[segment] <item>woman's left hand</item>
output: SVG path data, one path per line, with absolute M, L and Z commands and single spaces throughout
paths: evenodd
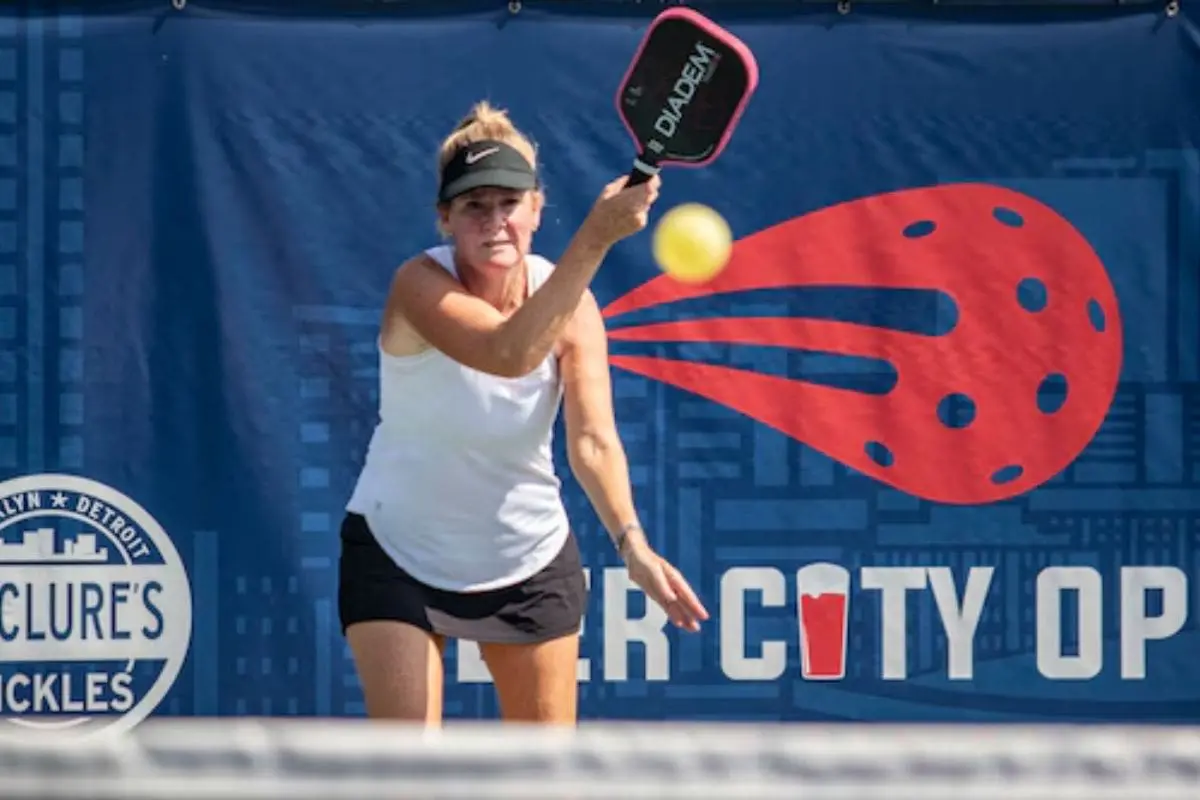
M 697 632 L 700 627 L 700 622 L 709 618 L 708 612 L 679 570 L 656 553 L 648 544 L 640 543 L 632 546 L 626 560 L 627 571 L 631 579 L 665 611 L 673 624 L 688 631 Z

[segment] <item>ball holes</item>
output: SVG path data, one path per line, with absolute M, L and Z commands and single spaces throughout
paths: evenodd
M 1037 404 L 1040 411 L 1045 414 L 1054 414 L 1062 408 L 1066 401 L 1068 393 L 1068 383 L 1066 377 L 1061 374 L 1055 373 L 1047 376 L 1043 379 L 1038 388 L 1037 399 Z
M 1007 484 L 1019 478 L 1023 473 L 1023 468 L 1018 465 L 1008 465 L 996 471 L 991 478 L 992 482 L 998 485 Z
M 1048 292 L 1044 283 L 1036 278 L 1026 278 L 1019 283 L 1017 289 L 1017 300 L 1021 307 L 1028 312 L 1035 313 L 1042 311 L 1048 303 Z
M 867 456 L 877 465 L 883 467 L 890 467 L 894 462 L 894 457 L 890 449 L 880 442 L 872 441 L 866 444 L 864 449 Z
M 967 395 L 960 393 L 953 393 L 945 396 L 939 403 L 937 409 L 938 419 L 947 427 L 953 429 L 960 429 L 968 427 L 975 420 L 976 408 L 974 401 Z
M 1004 207 L 996 207 L 993 211 L 994 218 L 1002 224 L 1011 227 L 1022 227 L 1024 223 L 1022 216 L 1017 212 L 1011 209 Z
M 1106 328 L 1106 316 L 1102 307 L 1098 301 L 1094 299 L 1090 299 L 1087 305 L 1087 311 L 1089 319 L 1094 329 L 1099 333 L 1103 333 Z
M 934 232 L 936 225 L 933 221 L 927 220 L 922 220 L 911 223 L 903 229 L 903 235 L 907 238 L 913 239 L 927 236 Z

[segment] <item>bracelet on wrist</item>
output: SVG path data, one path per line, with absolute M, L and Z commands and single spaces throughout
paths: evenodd
M 628 534 L 633 531 L 642 531 L 641 525 L 635 521 L 622 526 L 617 533 L 614 542 L 617 552 L 620 557 L 625 558 L 625 550 L 628 539 Z

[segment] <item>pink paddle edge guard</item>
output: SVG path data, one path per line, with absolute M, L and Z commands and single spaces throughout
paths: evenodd
M 656 16 L 652 21 L 620 81 L 614 102 L 618 117 L 635 143 L 638 139 L 621 112 L 622 92 L 655 28 L 662 22 L 671 19 L 681 19 L 686 20 L 729 47 L 742 62 L 747 72 L 747 87 L 727 125 L 722 136 L 709 156 L 701 161 L 687 162 L 678 162 L 665 159 L 660 162 L 674 166 L 696 168 L 706 166 L 716 159 L 725 148 L 744 110 L 758 84 L 758 66 L 752 51 L 738 38 L 701 14 L 687 7 L 673 7 Z

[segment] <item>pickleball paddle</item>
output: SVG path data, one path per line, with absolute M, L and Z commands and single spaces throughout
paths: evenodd
M 653 178 L 663 165 L 698 167 L 709 164 L 723 151 L 758 83 L 758 66 L 750 49 L 736 37 L 696 11 L 675 6 L 654 17 L 616 93 L 617 112 L 639 150 L 627 184 L 633 186 Z

